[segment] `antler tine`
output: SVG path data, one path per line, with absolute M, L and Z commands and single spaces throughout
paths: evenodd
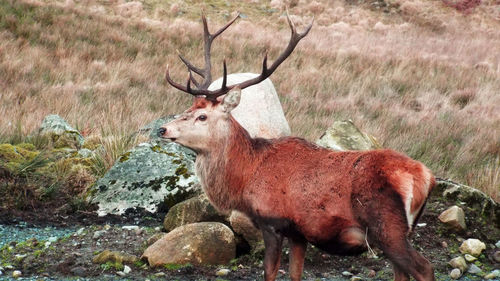
M 168 83 L 174 87 L 182 91 L 186 92 L 190 94 L 194 94 L 190 92 L 192 91 L 188 91 L 187 87 L 184 86 L 172 80 L 169 74 L 169 67 L 167 64 L 167 68 L 165 77 Z
M 195 66 L 185 58 L 184 58 L 182 54 L 177 50 L 178 55 L 180 59 L 188 68 L 188 70 L 191 70 L 201 76 L 204 77 L 204 75 L 203 70 Z
M 294 23 L 291 20 L 287 10 L 287 18 L 291 31 L 291 37 L 289 43 L 285 49 L 269 68 L 267 68 L 267 52 L 265 55 L 263 61 L 263 67 L 262 71 L 260 75 L 254 78 L 235 85 L 229 86 L 232 88 L 238 86 L 242 89 L 259 83 L 264 80 L 271 75 L 284 60 L 292 53 L 299 41 L 307 35 L 311 29 L 314 22 L 314 19 L 305 30 L 305 31 L 301 33 L 297 33 Z
M 192 74 L 191 70 L 189 70 L 189 76 L 190 80 L 194 83 L 197 88 L 199 87 L 199 84 L 197 80 L 196 80 Z

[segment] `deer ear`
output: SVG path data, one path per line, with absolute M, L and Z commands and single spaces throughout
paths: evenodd
M 239 104 L 241 95 L 241 89 L 238 87 L 232 89 L 224 96 L 220 105 L 222 110 L 227 113 L 231 112 L 235 107 Z

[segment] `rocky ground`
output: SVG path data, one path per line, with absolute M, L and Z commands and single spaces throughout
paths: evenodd
M 131 280 L 258 280 L 262 278 L 262 252 L 251 253 L 239 251 L 237 258 L 222 266 L 205 266 L 173 264 L 152 268 L 140 258 L 145 249 L 163 234 L 162 218 L 164 214 L 129 213 L 123 217 L 113 216 L 99 217 L 89 213 L 82 213 L 69 216 L 62 216 L 55 214 L 45 217 L 39 213 L 22 213 L 3 210 L 0 222 L 0 264 L 1 278 L 9 279 L 18 275 L 24 280 L 53 280 L 82 278 L 89 280 L 106 280 L 124 279 Z M 464 257 L 459 248 L 465 239 L 476 238 L 484 242 L 486 247 L 474 260 L 466 263 L 466 270 L 481 270 L 476 273 L 465 273 L 460 280 L 468 280 L 499 279 L 498 272 L 500 265 L 498 259 L 500 239 L 498 226 L 490 219 L 488 223 L 470 203 L 463 202 L 459 199 L 444 199 L 435 192 L 427 206 L 427 210 L 411 240 L 414 246 L 426 256 L 435 265 L 437 280 L 449 280 L 452 269 L 448 262 L 457 257 Z M 309 247 L 305 264 L 304 280 L 390 280 L 392 276 L 391 266 L 379 251 L 375 250 L 378 257 L 372 257 L 366 254 L 356 257 L 331 256 L 323 253 L 313 247 Z M 450 206 L 457 204 L 465 210 L 467 230 L 461 232 L 448 227 L 439 221 L 438 215 Z M 280 279 L 287 280 L 287 247 L 283 252 Z

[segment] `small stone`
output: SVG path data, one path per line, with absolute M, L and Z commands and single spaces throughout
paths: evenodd
M 479 256 L 484 249 L 486 249 L 486 244 L 477 239 L 471 239 L 473 238 L 469 239 L 468 239 L 463 242 L 459 249 L 461 253 L 465 254 L 469 254 L 473 256 Z
M 464 256 L 466 261 L 468 262 L 472 262 L 476 260 L 477 260 L 477 258 L 469 254 L 465 254 Z
M 461 272 L 464 272 L 467 268 L 467 264 L 465 260 L 462 256 L 458 256 L 460 257 L 456 257 L 450 260 L 448 263 L 450 265 L 454 268 L 460 269 Z
M 479 267 L 474 264 L 471 264 L 467 272 L 473 274 L 478 274 L 482 272 L 482 271 Z
M 125 274 L 129 274 L 131 272 L 131 268 L 127 265 L 124 265 L 124 267 L 123 271 Z
M 500 248 L 500 240 L 496 242 L 495 246 L 498 248 Z
M 47 241 L 46 241 L 44 245 L 46 249 L 47 248 L 51 245 L 51 242 Z
M 369 271 L 367 275 L 369 278 L 374 278 L 376 275 L 376 271 L 372 269 L 370 270 Z
M 351 277 L 350 281 L 361 281 L 362 279 L 363 278 L 356 276 L 352 276 L 354 277 Z
M 423 227 L 427 226 L 427 223 L 419 223 L 418 222 L 417 227 Z
M 4 275 L 3 274 L 3 271 L 1 269 L 0 271 L 0 276 Z
M 121 271 L 117 271 L 116 274 L 122 277 L 125 277 L 127 275 L 125 273 Z
M 228 275 L 230 271 L 231 270 L 227 269 L 223 268 L 224 269 L 220 269 L 216 272 L 216 276 L 222 277 Z
M 159 231 L 161 231 L 161 228 L 159 227 L 155 227 L 154 230 L 158 232 Z
M 485 276 L 483 277 L 488 280 L 490 279 L 493 279 L 499 277 L 500 277 L 500 270 L 497 269 L 493 271 Z
M 82 228 L 78 229 L 76 233 L 79 237 L 80 236 L 84 233 L 83 232 L 85 229 L 83 226 Z
M 443 248 L 447 248 L 448 246 L 447 242 L 446 241 L 442 241 L 441 244 L 441 245 Z
M 462 231 L 466 230 L 465 217 L 465 215 L 463 209 L 457 206 L 452 206 L 440 214 L 438 218 L 439 220 L 447 225 L 452 228 L 458 231 Z
M 112 228 L 111 227 L 109 224 L 107 224 L 104 226 L 104 230 L 108 230 Z
M 93 239 L 98 239 L 107 231 L 105 230 L 98 230 L 100 231 L 95 231 L 93 237 Z
M 135 230 L 139 229 L 139 226 L 135 225 L 131 225 L 133 226 L 123 226 L 122 229 L 127 230 Z
M 456 280 L 457 279 L 461 277 L 461 273 L 460 269 L 456 268 L 452 270 L 449 275 L 451 278 Z
M 159 272 L 154 274 L 156 277 L 164 277 L 166 274 L 163 272 Z
M 56 237 L 49 237 L 47 241 L 48 241 L 52 243 L 57 242 L 58 238 Z
M 348 277 L 349 276 L 353 276 L 354 274 L 348 271 L 344 271 L 343 270 L 342 275 Z
M 14 278 L 18 278 L 22 276 L 22 272 L 18 270 L 16 270 L 12 272 L 12 277 Z
M 141 228 L 135 230 L 135 235 L 140 235 L 145 231 Z
M 500 263 L 500 250 L 498 250 L 494 252 L 493 257 L 495 261 Z

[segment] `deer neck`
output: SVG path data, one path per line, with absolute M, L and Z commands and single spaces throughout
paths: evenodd
M 196 171 L 202 186 L 209 199 L 215 207 L 222 211 L 235 210 L 246 211 L 246 204 L 242 200 L 242 194 L 246 187 L 258 164 L 258 156 L 254 147 L 252 139 L 246 130 L 232 117 L 230 117 L 229 134 L 219 138 L 214 143 L 210 151 L 200 152 L 197 157 L 196 162 Z

